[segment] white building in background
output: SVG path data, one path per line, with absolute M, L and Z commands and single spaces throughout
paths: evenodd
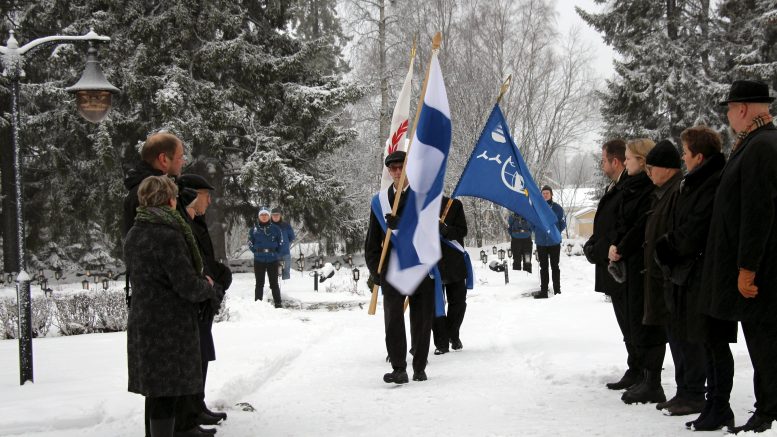
M 568 230 L 562 233 L 562 238 L 582 238 L 587 239 L 593 233 L 593 219 L 595 215 L 598 202 L 596 195 L 599 188 L 591 187 L 569 187 L 555 190 L 553 200 L 560 205 L 564 210 Z

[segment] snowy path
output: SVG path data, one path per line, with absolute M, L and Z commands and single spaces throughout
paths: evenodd
M 265 302 L 253 303 L 253 277 L 238 274 L 230 296 L 231 320 L 214 326 L 218 360 L 211 365 L 207 395 L 210 404 L 228 410 L 229 420 L 219 427 L 219 436 L 380 436 L 410 434 L 453 436 L 690 436 L 683 424 L 689 417 L 664 417 L 651 405 L 625 406 L 620 400 L 620 393 L 604 389 L 604 382 L 621 375 L 624 353 L 610 304 L 592 290 L 592 270 L 582 257 L 562 258 L 563 294 L 544 301 L 519 296 L 521 291 L 537 288 L 537 277 L 511 271 L 511 283 L 505 287 L 502 275 L 477 267 L 476 274 L 489 282 L 470 295 L 462 336 L 464 350 L 429 358 L 428 381 L 397 386 L 383 383 L 381 377 L 391 367 L 384 362 L 383 327 L 380 307 L 375 318 L 360 309 L 333 312 L 276 310 Z M 51 436 L 142 436 L 142 397 L 126 392 L 125 335 L 119 333 L 35 339 L 36 384 L 19 388 L 16 341 L 0 341 L 0 435 Z M 751 370 L 743 340 L 733 347 L 737 366 L 733 403 L 738 422 L 745 421 L 752 406 Z M 284 283 L 284 293 L 293 299 L 354 299 L 349 293 L 311 293 L 308 278 L 298 277 Z M 667 354 L 663 384 L 668 397 L 674 393 L 672 358 Z M 234 404 L 248 401 L 257 411 L 245 412 Z

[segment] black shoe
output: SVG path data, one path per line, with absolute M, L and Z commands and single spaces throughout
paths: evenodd
M 561 293 L 560 289 L 556 289 L 555 291 L 554 289 L 554 295 L 556 295 L 561 294 Z
M 205 406 L 203 410 L 205 414 L 215 417 L 219 418 L 222 420 L 226 420 L 227 418 L 227 413 L 218 411 L 219 412 L 213 411 L 211 410 L 206 407 Z
M 404 370 L 395 369 L 392 372 L 384 374 L 383 379 L 385 383 L 390 383 L 401 384 L 408 383 L 408 373 Z
M 646 371 L 644 381 L 632 389 L 625 392 L 622 397 L 623 402 L 627 404 L 642 403 L 654 403 L 665 402 L 666 398 L 660 381 L 660 372 L 654 371 Z
M 681 416 L 695 414 L 700 414 L 703 410 L 705 406 L 705 402 L 702 400 L 694 400 L 680 399 L 680 400 L 669 406 L 665 408 L 666 412 L 664 414 L 671 416 Z
M 450 339 L 451 347 L 454 350 L 461 350 L 463 347 L 462 342 L 458 339 L 452 339 L 451 341 Z
M 217 432 L 217 430 L 213 428 L 204 428 L 200 426 L 198 427 L 200 432 L 206 435 L 210 435 L 211 436 L 216 434 Z
M 664 402 L 659 402 L 661 403 L 656 404 L 656 409 L 660 411 L 671 406 L 680 401 L 680 399 L 676 394 L 674 397 Z
M 276 308 L 283 308 L 282 305 L 283 304 L 278 303 L 273 306 Z
M 203 428 L 199 426 L 197 426 L 185 431 L 176 431 L 174 435 L 176 437 L 211 437 L 216 433 L 216 429 L 211 429 Z
M 640 380 L 641 372 L 635 369 L 627 369 L 623 376 L 619 381 L 610 383 L 606 383 L 606 388 L 613 390 L 622 390 L 627 389 L 636 383 Z
M 706 400 L 703 408 L 699 416 L 695 420 L 691 421 L 685 423 L 686 428 L 690 429 L 698 423 L 700 423 L 711 413 L 714 403 L 712 400 Z
M 724 427 L 728 427 L 730 430 L 734 428 L 734 414 L 727 401 L 722 405 L 713 401 L 709 411 L 706 416 L 700 416 L 699 420 L 692 423 L 691 428 L 696 431 L 711 431 L 718 430 Z
M 449 352 L 449 350 L 448 349 L 444 349 L 436 348 L 434 352 L 434 355 L 441 355 Z
M 198 413 L 194 421 L 199 425 L 210 425 L 208 426 L 217 425 L 223 418 L 210 415 L 203 411 Z
M 757 433 L 765 432 L 766 430 L 771 429 L 772 423 L 774 419 L 772 418 L 760 415 L 758 413 L 754 413 L 746 423 L 746 424 L 737 427 L 729 426 L 729 432 L 733 434 L 737 434 L 743 431 L 747 432 L 750 431 Z
M 545 291 L 541 291 L 535 294 L 533 294 L 533 298 L 536 299 L 547 299 L 548 297 L 548 292 L 546 289 Z
M 426 371 L 420 371 L 418 372 L 414 372 L 413 379 L 413 381 L 425 381 L 427 380 L 427 376 L 425 372 Z

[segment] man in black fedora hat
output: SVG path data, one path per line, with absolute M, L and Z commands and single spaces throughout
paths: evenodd
M 715 318 L 741 322 L 754 371 L 755 411 L 745 425 L 729 429 L 733 432 L 746 431 L 762 432 L 770 428 L 777 415 L 777 335 L 777 253 L 777 147 L 777 131 L 769 111 L 769 103 L 775 99 L 769 95 L 769 86 L 760 81 L 740 80 L 732 84 L 728 98 L 720 104 L 728 106 L 727 117 L 736 138 L 732 154 L 722 173 L 714 204 L 707 244 L 702 287 L 706 313 Z M 712 412 L 722 416 L 721 424 L 733 424 L 734 413 L 728 407 L 726 411 Z

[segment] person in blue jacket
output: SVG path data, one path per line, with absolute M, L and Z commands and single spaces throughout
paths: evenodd
M 552 278 L 554 294 L 560 294 L 560 271 L 559 267 L 560 251 L 560 243 L 554 243 L 550 240 L 550 236 L 541 233 L 535 233 L 535 237 L 540 268 L 541 287 L 540 292 L 534 295 L 534 298 L 547 298 L 549 281 L 548 268 L 549 260 L 552 273 Z M 542 196 L 548 203 L 557 218 L 556 225 L 561 233 L 566 227 L 563 208 L 552 200 L 553 192 L 550 186 L 546 185 L 542 187 Z
M 270 212 L 266 207 L 262 207 L 258 214 L 258 222 L 249 232 L 248 245 L 254 256 L 254 271 L 256 280 L 255 291 L 255 300 L 262 300 L 265 277 L 265 272 L 269 278 L 275 308 L 282 308 L 278 276 L 278 266 L 283 239 L 281 228 L 271 222 Z
M 532 272 L 531 256 L 533 247 L 532 238 L 532 225 L 522 216 L 513 212 L 508 218 L 508 229 L 511 239 L 511 247 L 513 255 L 513 270 L 523 270 L 529 273 Z
M 282 213 L 280 208 L 273 208 L 271 212 L 271 218 L 273 223 L 281 229 L 283 238 L 283 242 L 280 251 L 281 259 L 283 262 L 283 268 L 282 279 L 286 280 L 290 279 L 291 259 L 290 248 L 291 244 L 295 239 L 295 234 L 291 226 L 288 222 L 282 220 Z

